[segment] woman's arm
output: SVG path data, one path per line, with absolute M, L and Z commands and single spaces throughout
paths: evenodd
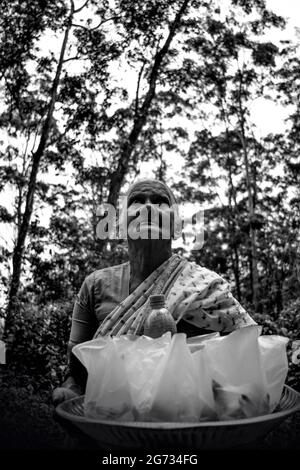
M 53 391 L 53 401 L 55 405 L 65 400 L 84 393 L 87 377 L 87 371 L 77 358 L 73 355 L 72 350 L 75 345 L 92 339 L 97 327 L 94 309 L 94 275 L 92 274 L 86 278 L 82 285 L 79 293 L 75 301 L 72 317 L 72 322 L 70 336 L 68 344 L 68 363 L 64 381 L 62 385 Z

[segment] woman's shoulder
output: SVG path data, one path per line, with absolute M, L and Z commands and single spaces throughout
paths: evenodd
M 120 264 L 112 266 L 108 266 L 94 271 L 88 275 L 86 276 L 85 281 L 88 285 L 92 285 L 93 284 L 98 283 L 104 280 L 107 280 L 116 276 L 118 276 L 125 272 L 129 269 L 129 262 L 125 262 Z
M 197 263 L 194 261 L 188 261 L 186 264 L 185 269 L 185 273 L 189 273 L 191 274 L 196 273 L 202 277 L 204 277 L 208 279 L 216 279 L 220 280 L 224 278 L 216 272 L 202 265 Z

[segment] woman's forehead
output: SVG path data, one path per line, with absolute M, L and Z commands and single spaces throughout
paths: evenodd
M 146 181 L 144 182 L 140 182 L 133 185 L 129 192 L 128 197 L 131 197 L 133 194 L 144 193 L 164 195 L 168 197 L 168 199 L 170 199 L 170 195 L 168 190 L 163 183 L 162 183 L 155 181 Z

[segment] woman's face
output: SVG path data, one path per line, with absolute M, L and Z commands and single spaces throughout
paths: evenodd
M 132 239 L 171 239 L 174 232 L 174 214 L 171 205 L 170 197 L 166 188 L 158 182 L 150 181 L 149 182 L 137 183 L 130 192 L 127 203 L 127 223 L 128 237 Z

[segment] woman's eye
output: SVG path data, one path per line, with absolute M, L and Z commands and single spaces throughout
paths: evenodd
M 131 200 L 129 205 L 128 208 L 132 208 L 134 212 L 139 206 L 141 206 L 142 203 L 140 199 L 134 199 L 132 200 Z
M 159 210 L 161 211 L 165 211 L 165 212 L 170 210 L 170 207 L 168 203 L 159 203 Z

